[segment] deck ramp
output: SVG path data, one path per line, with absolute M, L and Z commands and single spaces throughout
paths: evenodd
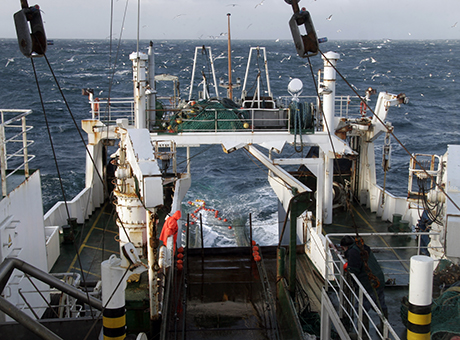
M 170 328 L 170 335 L 185 332 L 187 339 L 242 339 L 278 339 L 274 308 L 267 297 L 268 286 L 263 284 L 265 272 L 260 270 L 250 254 L 250 248 L 233 248 L 203 249 L 191 249 L 188 255 L 188 263 L 184 269 L 187 274 L 178 274 L 186 277 L 186 289 L 180 289 L 181 284 L 176 285 L 176 296 L 171 296 L 170 303 L 175 304 L 174 311 L 178 313 L 176 319 L 180 321 L 174 325 L 174 329 Z

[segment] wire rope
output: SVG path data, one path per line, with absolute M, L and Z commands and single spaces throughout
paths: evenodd
M 64 201 L 64 204 L 66 209 L 66 213 L 69 221 L 70 221 L 70 213 L 65 192 L 64 188 L 61 174 L 55 150 L 54 143 L 52 138 L 51 131 L 42 95 L 35 66 L 34 58 L 31 58 L 31 62 L 33 70 L 39 96 L 43 112 L 46 127 L 49 139 L 55 165 L 59 180 L 60 186 Z M 86 287 L 86 281 L 81 260 L 76 244 L 74 242 L 74 246 L 82 275 L 83 281 Z M 89 300 L 89 294 L 86 290 L 87 297 Z M 92 309 L 91 305 L 90 307 L 91 311 Z
M 121 46 L 122 36 L 124 29 L 128 6 L 129 0 L 126 0 L 124 12 L 122 22 L 120 28 L 120 32 L 115 57 L 112 65 L 112 61 L 113 23 L 114 12 L 113 11 L 114 4 L 113 0 L 111 0 L 110 30 L 109 39 L 109 66 L 111 69 L 111 74 L 109 78 L 109 85 L 108 92 L 107 105 L 105 109 L 105 113 L 108 121 L 109 121 L 110 106 L 111 96 L 113 85 L 116 66 L 118 62 L 118 58 L 120 51 Z M 128 267 L 109 298 L 106 305 L 103 308 L 103 312 L 110 301 L 126 275 L 129 271 L 129 267 Z M 84 339 L 88 339 L 92 331 L 96 325 L 98 320 L 95 320 Z M 121 224 L 124 231 L 128 238 L 129 243 L 130 241 L 129 236 L 123 223 L 119 217 L 116 209 L 117 217 Z M 108 136 L 109 130 L 109 126 L 107 123 L 106 132 L 106 136 Z M 139 0 L 138 9 L 138 17 L 140 14 L 140 2 Z M 139 44 L 139 36 L 136 43 Z M 101 314 L 98 319 L 102 318 L 102 312 Z
M 211 97 L 208 79 L 212 79 L 211 69 L 212 71 L 211 64 L 210 55 L 209 55 L 205 45 L 203 45 L 202 48 L 202 55 L 205 59 L 204 62 L 206 66 L 205 69 L 207 72 L 207 76 L 203 70 L 201 71 L 202 73 L 204 83 L 205 81 L 207 94 Z M 216 94 L 217 98 L 219 95 L 217 92 Z
M 374 110 L 368 106 L 367 107 L 374 117 L 384 126 L 386 130 L 397 142 L 410 157 L 421 169 L 428 177 L 433 178 L 433 176 L 429 174 L 425 168 L 409 151 L 402 142 L 398 139 L 394 133 L 382 120 L 379 116 L 375 114 Z M 355 94 L 359 99 L 363 105 L 367 105 L 365 99 L 361 96 L 358 93 L 353 87 L 331 62 L 319 48 L 318 50 L 326 61 L 328 62 L 345 82 Z M 459 211 L 460 207 L 456 203 L 446 192 L 442 186 L 435 181 L 437 187 L 451 202 Z

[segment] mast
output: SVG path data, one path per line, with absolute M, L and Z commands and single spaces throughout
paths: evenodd
M 146 110 L 146 94 L 145 96 L 146 88 L 146 62 L 148 62 L 148 57 L 145 53 L 137 51 L 130 54 L 130 58 L 133 64 L 133 73 L 134 95 L 135 128 L 139 129 L 143 129 L 147 127 Z
M 155 59 L 153 46 L 153 42 L 150 41 L 148 52 L 148 82 L 146 92 L 147 96 L 148 114 L 148 121 L 147 128 L 152 129 L 156 122 L 156 117 L 157 113 L 156 108 L 156 96 L 155 71 Z
M 325 86 L 323 89 L 323 102 L 324 122 L 323 131 L 332 135 L 335 133 L 335 123 L 334 119 L 335 107 L 335 96 L 336 74 L 335 67 L 340 56 L 340 55 L 334 52 L 329 52 L 323 57 L 324 63 L 324 74 L 323 85 Z M 324 186 L 324 201 L 323 205 L 324 213 L 324 224 L 332 224 L 333 198 L 333 181 L 334 161 L 335 155 L 331 154 L 324 154 L 325 161 Z
M 231 14 L 227 12 L 228 22 L 228 80 L 228 88 L 227 95 L 229 99 L 233 99 L 232 77 L 231 56 L 231 45 L 230 26 L 230 18 Z

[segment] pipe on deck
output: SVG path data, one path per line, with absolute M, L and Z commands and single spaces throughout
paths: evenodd
M 15 269 L 19 270 L 37 279 L 78 299 L 82 300 L 98 310 L 102 310 L 102 302 L 99 300 L 92 297 L 72 286 L 65 283 L 53 276 L 17 258 L 7 258 L 0 266 L 0 292 L 2 292 L 6 285 L 11 275 Z M 32 318 L 12 304 L 4 298 L 0 296 L 0 310 L 5 313 L 28 329 L 35 334 L 45 340 L 61 340 L 63 339 L 51 331 L 35 319 Z
M 96 309 L 101 311 L 103 309 L 101 301 L 93 297 L 89 296 L 84 292 L 74 287 L 63 282 L 57 278 L 29 264 L 22 260 L 15 258 L 6 258 L 0 266 L 0 292 L 2 292 L 14 270 L 17 269 L 49 285 L 54 288 L 58 289 L 67 294 L 83 301 Z

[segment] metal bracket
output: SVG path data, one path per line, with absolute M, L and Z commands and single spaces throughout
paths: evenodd
M 126 258 L 129 261 L 130 265 L 129 269 L 134 272 L 142 272 L 146 270 L 147 270 L 147 266 L 141 261 L 137 252 L 137 250 L 132 243 L 126 243 L 126 244 L 122 246 L 122 250 L 123 254 Z M 139 268 L 141 269 L 136 269 Z
M 297 13 L 294 13 L 289 22 L 289 24 L 298 55 L 303 58 L 314 56 L 318 54 L 319 48 L 318 44 L 318 40 L 314 26 L 309 12 L 305 10 L 302 10 Z M 299 27 L 303 24 L 307 33 L 306 35 L 301 35 L 299 29 Z

